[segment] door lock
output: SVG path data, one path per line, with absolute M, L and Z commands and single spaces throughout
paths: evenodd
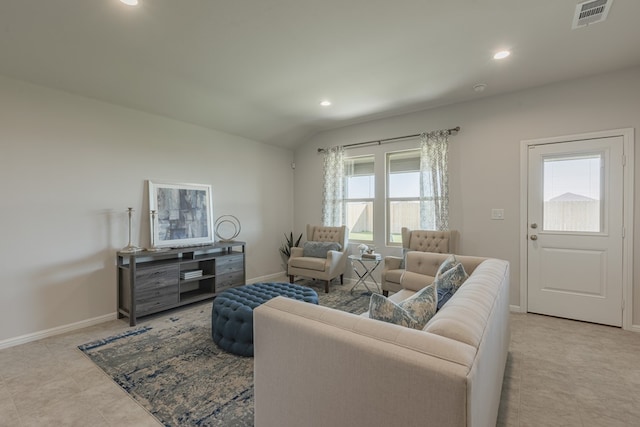
M 537 223 L 533 223 L 529 226 L 533 229 L 536 229 L 538 227 Z

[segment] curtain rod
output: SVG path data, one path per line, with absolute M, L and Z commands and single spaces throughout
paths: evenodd
M 396 137 L 355 143 L 343 145 L 342 147 L 346 149 L 358 146 L 369 145 L 375 144 L 380 145 L 384 143 L 394 142 L 400 140 L 418 137 L 422 135 L 420 132 L 419 134 L 415 134 Z M 451 135 L 460 131 L 462 127 L 458 126 L 456 127 L 444 130 L 446 132 Z M 319 148 L 316 150 L 320 153 L 324 152 L 328 149 L 323 148 Z

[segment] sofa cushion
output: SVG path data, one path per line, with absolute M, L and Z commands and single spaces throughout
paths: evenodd
M 427 286 L 431 285 L 434 281 L 434 277 L 417 273 L 407 270 L 406 269 L 401 278 L 401 286 L 405 289 L 415 292 L 419 291 Z
M 370 302 L 369 313 L 370 318 L 400 325 L 416 329 L 422 329 L 435 313 L 437 305 L 437 294 L 433 285 L 430 285 L 400 303 L 396 303 L 379 294 L 372 294 Z
M 338 251 L 342 249 L 340 243 L 334 242 L 306 241 L 303 247 L 303 257 L 327 258 L 327 252 L 330 250 L 334 250 Z
M 406 256 L 405 270 L 408 272 L 435 277 L 438 269 L 442 263 L 449 256 L 444 254 L 433 254 L 414 251 L 409 251 Z M 415 290 L 422 289 L 420 288 Z

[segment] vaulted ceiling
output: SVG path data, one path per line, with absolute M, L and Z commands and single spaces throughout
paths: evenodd
M 404 113 L 640 65 L 640 0 L 614 0 L 606 21 L 572 30 L 577 0 L 346 0 L 139 0 L 139 6 L 129 7 L 116 0 L 1 0 L 0 5 L 0 74 L 38 84 L 192 123 L 291 149 L 321 130 Z M 513 53 L 499 62 L 491 56 L 504 48 Z M 474 84 L 487 84 L 485 91 L 473 91 Z M 333 103 L 328 108 L 318 105 L 325 98 Z

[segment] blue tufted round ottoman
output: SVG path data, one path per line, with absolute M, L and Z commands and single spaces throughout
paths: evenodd
M 214 299 L 212 310 L 212 339 L 221 348 L 229 352 L 243 356 L 253 356 L 254 352 L 253 339 L 253 309 L 267 301 L 278 296 L 283 296 L 312 303 L 318 304 L 318 295 L 313 289 L 289 283 L 256 283 L 226 290 Z

